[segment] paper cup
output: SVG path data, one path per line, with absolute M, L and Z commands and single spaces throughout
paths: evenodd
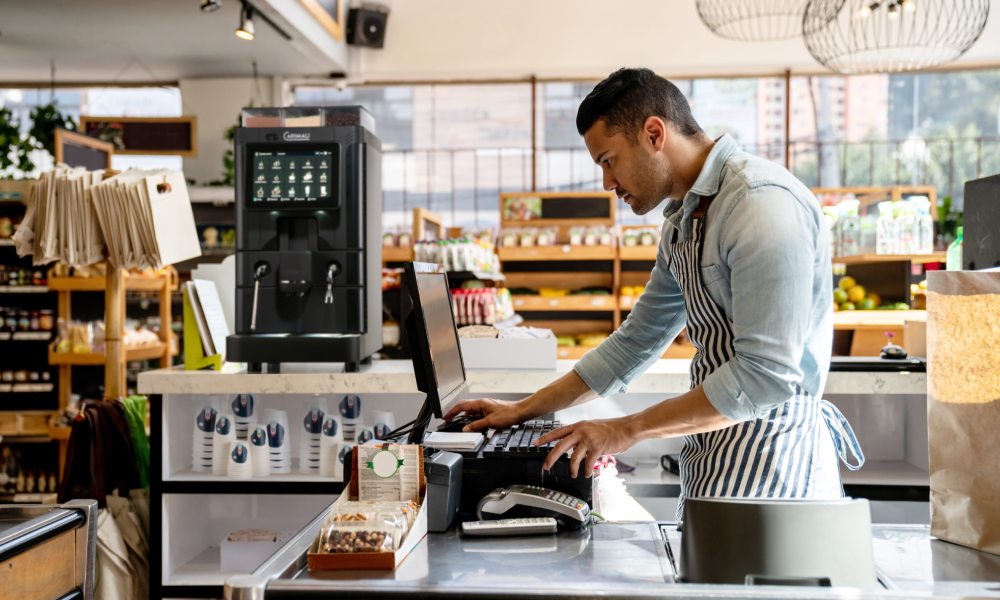
M 246 443 L 241 441 L 231 443 L 228 455 L 227 474 L 229 478 L 238 479 L 248 479 L 253 476 L 252 457 L 248 447 Z
M 380 411 L 372 411 L 370 420 L 375 439 L 380 440 L 385 440 L 387 435 L 396 428 L 395 415 L 390 411 L 378 410 Z

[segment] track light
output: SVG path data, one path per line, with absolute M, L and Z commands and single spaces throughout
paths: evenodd
M 238 38 L 249 41 L 255 40 L 255 32 L 253 20 L 253 7 L 244 1 L 241 8 L 240 25 L 235 31 L 235 34 Z
M 218 11 L 222 5 L 221 0 L 202 0 L 200 7 L 201 12 L 206 13 L 210 13 Z
M 905 12 L 913 13 L 916 9 L 916 4 L 914 0 L 902 0 L 902 5 Z
M 870 17 L 873 11 L 878 9 L 880 5 L 878 1 L 868 4 L 862 5 L 858 12 L 858 18 L 866 18 Z

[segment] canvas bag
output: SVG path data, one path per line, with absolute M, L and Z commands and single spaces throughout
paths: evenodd
M 931 534 L 941 539 L 994 554 L 1000 554 L 1000 398 L 1000 272 L 970 272 L 928 272 L 927 323 L 928 384 L 928 422 Z

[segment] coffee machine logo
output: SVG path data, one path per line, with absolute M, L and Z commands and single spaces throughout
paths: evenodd
M 283 135 L 283 139 L 290 142 L 295 141 L 309 141 L 310 139 L 311 133 L 307 132 L 296 132 L 286 131 Z

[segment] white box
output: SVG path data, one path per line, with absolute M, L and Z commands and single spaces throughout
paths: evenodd
M 229 534 L 221 541 L 221 561 L 220 568 L 222 572 L 233 573 L 251 573 L 255 570 L 269 557 L 291 539 L 295 532 L 276 532 L 276 539 L 272 541 L 228 541 Z
M 554 370 L 557 365 L 557 341 L 555 337 L 539 339 L 460 339 L 463 361 L 466 369 L 537 369 Z

